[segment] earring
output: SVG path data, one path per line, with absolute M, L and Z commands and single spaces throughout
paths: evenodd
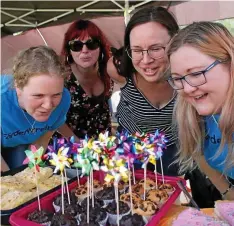
M 66 60 L 68 64 L 74 63 L 73 62 L 73 57 L 71 55 L 67 55 Z

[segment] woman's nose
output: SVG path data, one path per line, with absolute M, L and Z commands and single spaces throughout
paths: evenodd
M 194 92 L 197 88 L 198 87 L 191 86 L 187 81 L 183 80 L 182 80 L 184 88 L 185 89 L 183 89 L 185 93 L 190 93 Z

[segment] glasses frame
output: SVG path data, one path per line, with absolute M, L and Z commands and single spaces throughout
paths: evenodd
M 100 48 L 100 40 L 98 39 L 89 39 L 85 42 L 83 42 L 79 40 L 72 40 L 68 42 L 69 49 L 73 51 L 74 52 L 80 52 L 83 48 L 84 45 L 86 45 L 86 47 L 90 50 L 95 50 L 99 48 Z M 70 47 L 73 45 L 75 44 L 73 43 L 81 43 L 82 46 L 80 50 L 75 50 Z M 98 44 L 97 47 L 93 48 L 89 48 L 91 47 L 88 45 L 92 44 L 90 45 L 94 44 Z
M 141 51 L 142 56 L 141 59 L 137 60 L 136 60 L 132 58 L 130 53 L 128 52 L 135 49 L 132 49 L 129 47 L 125 49 L 125 51 L 126 51 L 128 56 L 131 60 L 140 61 L 143 59 L 144 55 L 143 51 L 144 52 L 147 52 L 148 56 L 151 57 L 151 58 L 157 60 L 155 59 L 160 59 L 164 56 L 156 58 L 152 57 L 149 53 L 149 50 L 151 50 L 154 48 L 150 48 L 146 50 L 138 50 Z M 164 51 L 164 55 L 165 53 L 165 51 L 166 47 L 162 46 L 157 46 L 163 49 Z
M 173 78 L 170 76 L 171 77 L 167 79 L 168 83 L 172 86 L 173 89 L 178 90 L 184 89 L 184 85 L 183 80 L 187 82 L 190 86 L 195 87 L 201 86 L 202 85 L 206 83 L 207 82 L 205 74 L 217 65 L 224 62 L 225 61 L 215 60 L 214 62 L 205 69 L 200 71 L 195 72 L 187 74 L 179 78 Z M 187 76 L 195 75 L 199 75 L 199 74 L 204 76 L 204 82 L 202 84 L 196 85 L 191 85 L 186 79 Z M 173 80 L 180 80 L 182 85 L 182 88 L 177 88 L 173 85 L 173 83 L 174 85 Z

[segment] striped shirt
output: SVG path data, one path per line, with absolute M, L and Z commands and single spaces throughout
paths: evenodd
M 136 87 L 133 82 L 131 78 L 129 78 L 126 85 L 121 88 L 121 96 L 119 104 L 117 108 L 117 112 L 116 116 L 119 124 L 121 126 L 127 130 L 131 133 L 139 132 L 140 133 L 144 132 L 149 133 L 154 133 L 157 129 L 161 132 L 164 132 L 168 141 L 167 146 L 174 144 L 177 137 L 173 134 L 172 129 L 172 119 L 173 109 L 176 97 L 175 95 L 167 105 L 160 109 L 158 109 L 152 105 Z

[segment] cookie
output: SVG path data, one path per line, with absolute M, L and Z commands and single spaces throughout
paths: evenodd
M 141 184 L 135 183 L 137 184 L 132 185 L 132 192 L 137 194 L 141 196 L 142 195 L 144 194 L 144 188 L 142 184 Z
M 154 181 L 151 179 L 147 178 L 146 181 L 146 190 L 150 190 L 155 188 L 155 183 L 156 185 L 155 181 Z M 139 184 L 142 184 L 144 187 L 144 179 L 143 179 L 139 181 Z
M 159 190 L 164 190 L 169 193 L 171 193 L 175 190 L 173 186 L 170 184 L 168 183 L 164 183 L 166 184 L 163 184 L 159 186 Z
M 123 194 L 120 196 L 120 200 L 123 202 L 130 204 L 131 200 L 130 199 L 130 193 L 125 193 L 127 194 Z M 139 195 L 134 193 L 132 193 L 132 200 L 133 204 L 141 201 L 141 199 Z
M 142 216 L 151 216 L 155 214 L 158 210 L 158 206 L 152 202 L 150 201 L 143 201 L 143 200 L 139 202 L 134 204 L 133 207 L 133 212 L 138 214 Z
M 168 198 L 169 197 L 166 191 L 162 190 L 153 189 L 153 190 L 148 191 L 146 197 L 146 199 L 154 202 L 158 204 L 160 203 L 164 203 Z

